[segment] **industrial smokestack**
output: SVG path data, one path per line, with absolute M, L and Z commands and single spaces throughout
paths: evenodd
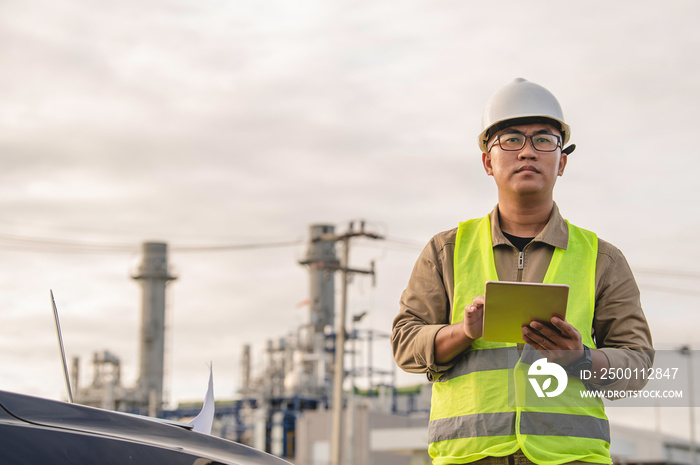
M 301 263 L 309 265 L 310 279 L 310 323 L 313 327 L 316 334 L 323 334 L 326 326 L 334 327 L 335 299 L 334 272 L 339 265 L 335 249 L 335 241 L 326 239 L 334 234 L 335 227 L 331 225 L 321 224 L 310 225 L 310 241 L 306 259 Z
M 244 344 L 242 353 L 241 362 L 241 393 L 245 395 L 249 395 L 251 388 L 250 382 L 251 362 L 251 346 L 248 344 Z
M 159 242 L 143 242 L 142 247 L 143 258 L 137 273 L 132 278 L 140 282 L 142 290 L 142 306 L 140 340 L 140 356 L 139 387 L 144 405 L 148 405 L 150 412 L 162 408 L 163 396 L 165 335 L 165 294 L 167 282 L 177 278 L 169 273 L 167 251 L 167 244 Z
M 298 388 L 309 380 L 307 388 L 316 393 L 328 397 L 330 393 L 328 389 L 332 386 L 330 376 L 333 372 L 333 358 L 327 351 L 327 327 L 332 334 L 335 323 L 335 271 L 339 268 L 340 264 L 336 254 L 335 245 L 337 241 L 335 234 L 335 226 L 326 224 L 311 224 L 310 229 L 309 245 L 306 256 L 300 263 L 309 267 L 309 330 L 303 343 L 304 349 L 312 355 L 306 358 L 307 363 L 303 366 L 297 366 L 298 372 L 295 378 L 290 378 L 286 380 L 290 388 Z

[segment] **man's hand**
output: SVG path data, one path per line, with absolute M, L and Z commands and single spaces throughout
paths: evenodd
M 554 328 L 537 321 L 533 321 L 527 326 L 523 326 L 522 331 L 525 342 L 531 346 L 550 361 L 553 361 L 563 366 L 565 366 L 577 360 L 583 356 L 583 345 L 581 341 L 581 336 L 575 327 L 560 318 L 555 316 L 551 318 L 551 323 Z
M 466 350 L 472 343 L 476 339 L 482 336 L 483 330 L 483 320 L 484 296 L 478 296 L 473 299 L 472 305 L 465 307 L 464 321 L 445 326 L 437 332 L 434 343 L 435 353 L 435 361 L 439 364 L 447 363 Z
M 466 307 L 465 310 L 463 325 L 464 332 L 467 337 L 473 340 L 480 338 L 483 334 L 483 321 L 484 295 L 474 297 L 472 305 Z

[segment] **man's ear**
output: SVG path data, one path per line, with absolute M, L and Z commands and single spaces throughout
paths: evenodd
M 562 154 L 560 160 L 558 174 L 558 176 L 562 176 L 564 172 L 567 162 L 568 158 L 568 154 Z
M 482 162 L 484 167 L 487 174 L 488 175 L 493 175 L 493 170 L 492 168 L 490 154 L 488 153 L 483 152 L 482 155 Z

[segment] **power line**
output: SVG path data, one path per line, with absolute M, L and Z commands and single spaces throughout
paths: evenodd
M 4 234 L 0 234 L 0 249 L 22 252 L 75 253 L 132 253 L 139 250 L 140 244 L 134 244 L 103 242 L 95 242 L 80 240 L 68 240 L 52 238 L 44 238 Z M 215 252 L 273 248 L 297 246 L 302 243 L 302 239 L 284 241 L 236 244 L 220 244 L 193 246 L 195 245 L 171 246 L 172 251 L 184 253 Z
M 700 271 L 679 270 L 667 269 L 639 268 L 633 268 L 635 273 L 635 274 L 644 275 L 657 276 L 672 277 L 690 279 L 700 279 Z
M 674 278 L 675 280 L 684 279 L 684 284 L 690 284 L 687 280 L 691 281 L 700 279 L 700 272 L 694 271 L 674 269 L 635 268 L 634 270 L 636 275 L 646 276 L 652 278 Z M 656 291 L 679 295 L 700 296 L 700 289 L 695 289 L 679 287 L 669 286 L 661 284 L 651 284 L 640 282 L 640 287 L 652 291 Z
M 377 249 L 389 249 L 398 251 L 414 253 L 422 251 L 426 245 L 420 242 L 404 239 L 385 237 L 383 242 L 380 245 L 373 242 L 364 242 L 358 243 L 358 246 Z
M 667 286 L 651 284 L 640 283 L 640 287 L 648 290 L 657 291 L 675 294 L 680 294 L 696 296 L 700 296 L 700 290 L 691 289 L 683 288 L 679 288 Z
M 414 240 L 395 237 L 386 237 L 385 241 L 393 244 L 416 250 L 421 250 L 425 247 L 426 243 Z
M 0 248 L 23 252 L 49 252 L 72 253 L 102 253 L 106 252 L 113 253 L 119 253 L 132 252 L 138 250 L 138 246 L 130 244 L 100 242 L 78 241 L 50 238 L 41 238 L 35 237 L 4 234 L 0 234 Z
M 244 244 L 229 244 L 221 245 L 199 246 L 172 246 L 171 249 L 175 252 L 209 252 L 224 251 L 245 250 L 269 248 L 291 247 L 299 245 L 303 243 L 303 239 L 297 239 L 297 240 L 277 242 L 256 243 Z

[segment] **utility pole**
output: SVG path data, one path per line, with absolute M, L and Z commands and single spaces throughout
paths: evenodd
M 688 357 L 689 394 L 689 398 L 690 406 L 689 410 L 690 418 L 690 446 L 689 450 L 690 454 L 690 463 L 693 465 L 697 464 L 695 429 L 695 416 L 694 393 L 693 365 L 692 358 L 692 351 L 689 345 L 684 345 L 679 350 L 681 354 Z
M 355 364 L 356 356 L 356 346 L 357 334 L 356 323 L 360 322 L 364 316 L 369 312 L 364 311 L 360 313 L 353 315 L 351 328 L 352 330 L 352 340 L 351 351 L 352 355 L 351 360 L 352 361 L 350 370 L 351 384 L 351 391 L 348 403 L 349 412 L 350 416 L 349 417 L 348 460 L 348 464 L 353 465 L 355 464 L 355 413 L 356 407 L 355 403 L 356 377 L 356 368 Z
M 342 243 L 343 247 L 341 262 L 337 270 L 341 271 L 341 306 L 337 321 L 337 327 L 335 345 L 334 376 L 333 389 L 333 409 L 331 439 L 331 465 L 341 465 L 343 396 L 344 364 L 344 347 L 346 336 L 347 290 L 348 274 L 355 273 L 375 275 L 373 261 L 369 270 L 349 268 L 349 251 L 350 239 L 356 237 L 365 237 L 373 239 L 383 239 L 380 235 L 365 232 L 365 224 L 362 220 L 359 231 L 354 231 L 354 222 L 350 223 L 348 231 L 344 234 L 338 235 L 323 235 L 317 239 Z

